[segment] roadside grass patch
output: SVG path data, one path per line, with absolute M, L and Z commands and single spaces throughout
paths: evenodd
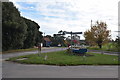
M 21 52 L 28 51 L 39 50 L 36 48 L 30 48 L 26 49 L 19 49 L 13 50 L 3 51 L 2 54 L 8 53 Z
M 84 56 L 86 57 L 82 56 L 72 55 L 68 53 L 66 52 L 68 51 L 60 51 L 56 52 L 42 53 L 41 52 L 41 56 L 38 56 L 37 52 L 36 54 L 34 54 L 22 56 L 10 58 L 6 61 L 10 61 L 26 64 L 41 64 L 52 65 L 56 65 L 63 66 L 70 65 L 68 66 L 72 65 L 74 66 L 75 65 L 118 65 L 118 56 L 110 55 L 103 54 L 91 53 L 87 53 L 85 54 L 94 55 L 92 56 Z M 45 60 L 44 58 L 47 54 L 47 59 Z M 25 58 L 27 59 L 19 60 L 17 59 L 23 59 L 21 58 Z
M 118 48 L 117 43 L 109 43 L 104 45 L 103 45 L 101 49 L 97 46 L 88 47 L 88 49 L 97 50 L 110 51 L 115 52 L 119 52 L 119 46 Z
M 21 52 L 30 51 L 34 51 L 38 50 L 37 46 L 36 48 L 32 48 L 24 49 L 18 49 L 5 51 L 1 52 L 0 54 L 2 54 L 12 53 Z M 42 50 L 46 50 L 47 49 L 45 48 L 49 49 L 54 48 L 54 49 L 59 48 L 65 48 L 63 47 L 50 47 L 52 48 L 48 47 L 49 48 L 45 47 L 43 47 Z

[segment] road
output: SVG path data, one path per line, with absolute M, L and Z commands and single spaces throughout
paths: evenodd
M 118 76 L 118 67 L 116 66 L 56 66 L 40 65 L 31 65 L 21 64 L 10 62 L 5 62 L 4 60 L 3 65 L 3 77 L 6 78 L 117 78 Z
M 2 59 L 6 59 L 12 57 L 20 56 L 23 55 L 34 54 L 38 54 L 38 51 L 36 49 L 35 51 L 31 51 L 19 52 L 9 53 L 2 55 Z M 58 51 L 66 50 L 68 48 L 48 48 L 43 50 L 42 49 L 41 53 L 51 52 Z
M 58 66 L 42 65 L 34 65 L 28 64 L 30 65 L 25 64 L 22 64 L 11 62 L 6 61 L 2 60 L 2 72 L 3 70 L 2 74 L 3 78 L 117 78 L 118 76 L 118 66 L 87 66 L 83 65 L 79 66 Z M 33 53 L 31 54 L 35 54 L 38 52 L 36 51 L 30 51 L 28 52 L 21 52 L 6 54 L 3 55 L 3 59 L 6 59 L 10 57 L 14 57 L 16 56 L 29 54 Z M 51 49 L 42 51 L 42 52 L 46 52 L 55 51 L 63 50 L 66 48 L 58 48 L 54 49 Z

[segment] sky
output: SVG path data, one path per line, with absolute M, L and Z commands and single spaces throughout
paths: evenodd
M 13 2 L 16 7 L 17 7 L 20 12 L 21 16 L 23 16 L 34 21 L 39 24 L 40 28 L 40 31 L 44 32 L 46 36 L 47 35 L 52 35 L 58 33 L 58 31 L 63 30 L 63 31 L 82 32 L 84 33 L 85 31 L 90 29 L 91 21 L 92 19 L 94 25 L 96 21 L 102 21 L 107 23 L 108 30 L 111 30 L 112 39 L 115 39 L 118 34 L 118 33 L 114 31 L 118 31 L 118 4 L 119 0 L 33 0 L 35 1 L 31 0 L 9 0 Z M 80 34 L 81 39 L 85 39 L 84 38 L 83 34 Z

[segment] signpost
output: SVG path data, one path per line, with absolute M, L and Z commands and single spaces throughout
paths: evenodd
M 72 47 L 72 39 L 73 41 L 72 36 L 74 34 L 82 34 L 82 32 L 71 32 L 73 31 L 69 32 L 64 31 L 65 34 L 71 34 L 71 49 Z
M 62 34 L 57 34 L 55 35 L 60 35 L 71 34 L 71 49 L 72 47 L 72 39 L 73 41 L 72 36 L 74 34 L 82 34 L 82 32 L 71 32 L 73 31 L 69 32 L 65 31 L 60 31 L 64 33 Z

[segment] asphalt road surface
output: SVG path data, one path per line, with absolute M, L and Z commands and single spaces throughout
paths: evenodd
M 2 64 L 3 62 L 2 67 L 2 77 L 5 78 L 117 78 L 118 76 L 118 66 L 83 66 L 85 65 L 77 66 L 55 66 L 45 65 L 41 65 L 21 64 L 12 62 L 4 61 L 4 59 L 6 59 L 10 57 L 14 57 L 16 56 L 29 54 L 33 53 L 31 54 L 35 54 L 38 52 L 34 51 L 29 51 L 31 52 L 22 52 L 16 53 L 4 54 L 3 57 Z M 46 52 L 55 51 L 63 50 L 66 48 L 59 48 L 57 49 L 53 49 L 45 50 L 42 52 Z
M 38 54 L 38 50 L 34 50 L 36 51 L 31 51 L 19 52 L 10 53 L 4 54 L 2 55 L 2 59 L 6 59 L 12 57 L 20 56 L 23 55 L 34 54 Z M 47 48 L 49 49 L 42 50 L 41 53 L 51 52 L 58 51 L 66 50 L 68 48 Z

